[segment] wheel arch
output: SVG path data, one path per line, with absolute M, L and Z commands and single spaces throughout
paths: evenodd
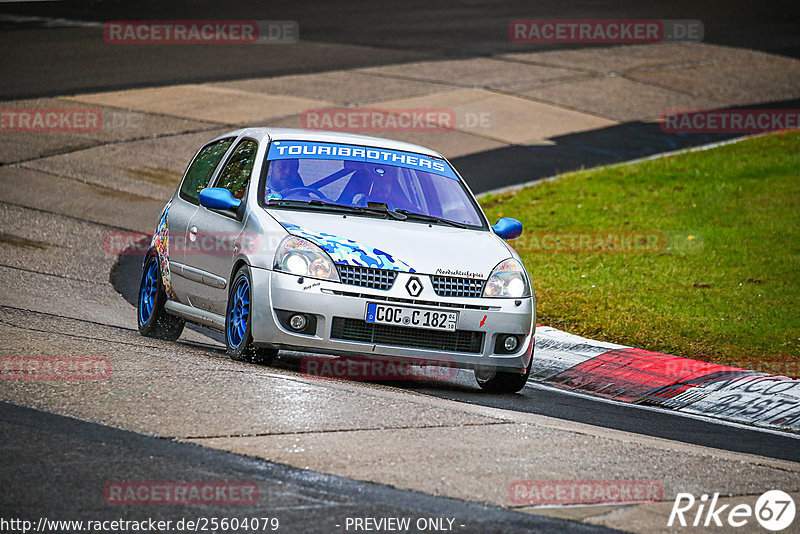
M 158 256 L 158 252 L 155 246 L 151 245 L 144 251 L 144 253 L 142 259 L 142 264 L 143 268 L 150 256 L 154 255 Z M 160 257 L 159 260 L 160 262 Z
M 238 258 L 234 264 L 230 273 L 228 283 L 228 287 L 230 288 L 234 278 L 239 269 L 243 266 L 247 266 L 249 269 L 250 263 L 243 258 Z

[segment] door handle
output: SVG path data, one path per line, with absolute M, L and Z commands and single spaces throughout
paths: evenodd
M 198 228 L 195 226 L 193 226 L 189 228 L 189 240 L 193 242 L 196 241 L 197 237 Z

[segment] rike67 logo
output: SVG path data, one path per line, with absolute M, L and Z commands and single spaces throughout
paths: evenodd
M 714 493 L 710 500 L 706 493 L 697 499 L 690 493 L 678 493 L 674 502 L 667 526 L 694 527 L 741 527 L 747 525 L 754 517 L 760 526 L 767 530 L 776 532 L 784 530 L 793 524 L 796 512 L 795 503 L 791 496 L 780 490 L 770 490 L 761 495 L 757 500 L 754 507 L 744 503 L 734 505 L 728 504 L 719 504 L 719 493 Z

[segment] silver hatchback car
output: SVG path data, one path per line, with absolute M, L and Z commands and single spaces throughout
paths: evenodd
M 269 363 L 281 349 L 416 362 L 472 369 L 481 388 L 494 392 L 516 392 L 526 384 L 533 358 L 536 303 L 530 280 L 516 252 L 503 239 L 514 239 L 523 231 L 519 221 L 503 217 L 492 227 L 466 184 L 443 156 L 424 147 L 366 136 L 292 129 L 248 128 L 224 134 L 202 147 L 191 161 L 174 196 L 164 208 L 144 262 L 138 305 L 139 330 L 143 335 L 177 340 L 186 321 L 224 331 L 228 354 L 234 359 Z

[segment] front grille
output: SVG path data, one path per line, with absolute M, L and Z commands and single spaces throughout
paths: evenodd
M 477 354 L 482 352 L 484 333 L 471 331 L 458 330 L 451 332 L 411 328 L 398 326 L 368 323 L 362 320 L 349 318 L 334 317 L 332 323 L 331 338 L 334 339 L 363 342 L 385 345 L 456 352 Z
M 439 296 L 446 297 L 471 297 L 476 298 L 482 296 L 485 281 L 473 279 L 443 276 L 433 276 L 432 274 L 431 279 L 435 293 Z
M 338 265 L 340 279 L 343 284 L 353 285 L 375 289 L 383 290 L 387 290 L 391 288 L 397 275 L 396 271 L 355 266 L 347 265 Z

